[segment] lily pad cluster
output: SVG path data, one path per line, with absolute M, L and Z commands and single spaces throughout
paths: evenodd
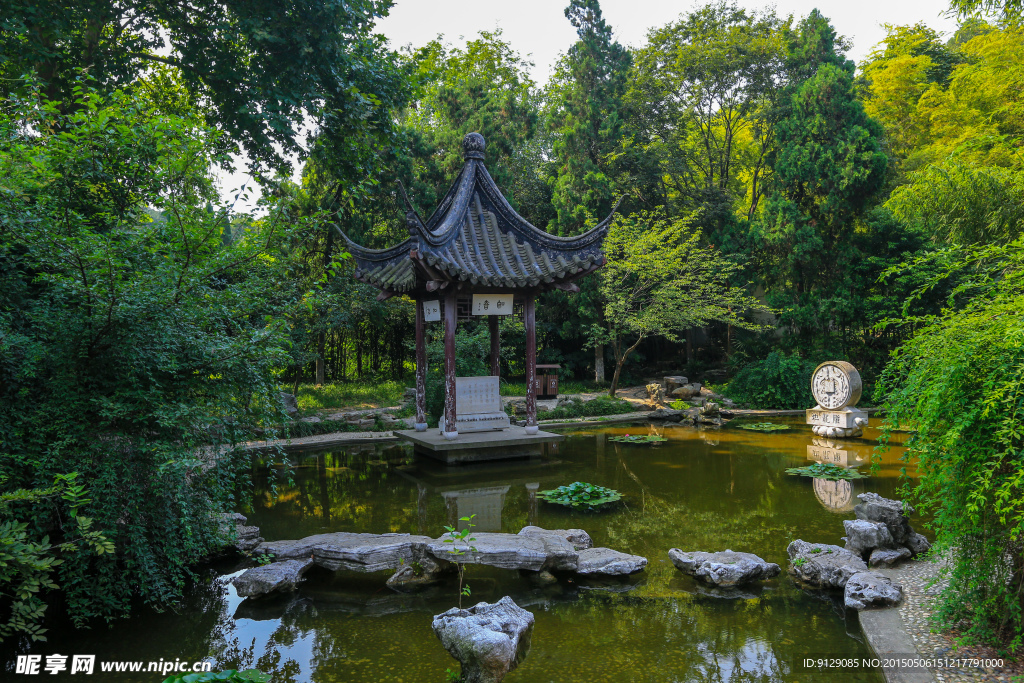
M 823 479 L 831 481 L 859 479 L 867 478 L 867 475 L 862 474 L 856 469 L 841 467 L 831 463 L 815 463 L 812 465 L 795 468 L 789 468 L 785 471 L 790 474 Z
M 790 429 L 790 426 L 776 423 L 764 422 L 760 422 L 758 423 L 751 423 L 739 425 L 740 428 L 751 431 L 766 432 L 786 431 Z
M 619 502 L 622 497 L 618 491 L 608 488 L 588 483 L 578 481 L 568 485 L 564 485 L 552 490 L 541 491 L 537 493 L 537 497 L 542 500 L 574 509 L 592 511 Z
M 642 444 L 653 444 L 668 441 L 665 437 L 654 435 L 631 435 L 627 434 L 622 436 L 610 437 L 609 440 L 613 442 L 621 443 Z

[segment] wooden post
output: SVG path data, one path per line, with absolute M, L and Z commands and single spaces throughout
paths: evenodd
M 415 359 L 416 365 L 415 392 L 415 406 L 416 410 L 415 431 L 420 432 L 425 432 L 427 428 L 427 422 L 425 410 L 425 385 L 427 366 L 427 361 L 425 343 L 425 321 L 422 301 L 416 301 L 415 338 Z
M 488 316 L 489 320 L 490 340 L 491 368 L 491 376 L 500 376 L 500 350 L 499 327 L 499 316 Z
M 453 440 L 458 437 L 456 418 L 456 389 L 455 338 L 457 319 L 457 304 L 454 286 L 450 286 L 445 298 L 445 318 L 444 341 L 445 365 L 445 398 L 444 407 L 445 429 L 443 433 L 446 439 Z
M 526 430 L 527 434 L 536 434 L 539 430 L 537 422 L 537 410 L 536 397 L 537 393 L 536 360 L 535 311 L 535 301 L 533 293 L 529 293 L 526 298 L 524 315 L 525 319 L 526 345 L 526 405 L 527 421 Z

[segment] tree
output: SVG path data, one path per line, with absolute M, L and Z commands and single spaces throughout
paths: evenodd
M 404 91 L 394 57 L 384 49 L 383 38 L 370 34 L 375 19 L 386 14 L 391 0 L 357 0 L 350 2 L 275 0 L 179 3 L 160 0 L 132 3 L 115 0 L 90 0 L 42 9 L 36 2 L 13 0 L 6 4 L 0 23 L 0 74 L 4 94 L 20 88 L 27 74 L 42 83 L 46 97 L 67 107 L 75 106 L 74 90 L 85 76 L 106 91 L 130 88 L 153 66 L 173 66 L 182 85 L 202 104 L 207 124 L 221 131 L 253 161 L 256 170 L 287 168 L 287 155 L 305 153 L 302 128 L 315 130 L 316 150 L 335 167 L 337 176 L 359 180 L 378 160 L 378 149 L 388 147 L 393 111 L 403 105 Z
M 287 245 L 320 228 L 315 218 L 297 220 L 276 204 L 238 236 L 230 234 L 209 167 L 217 160 L 218 134 L 194 118 L 172 116 L 117 90 L 105 94 L 82 86 L 70 107 L 39 97 L 7 101 L 0 114 L 0 400 L 0 490 L 47 489 L 56 478 L 74 472 L 91 497 L 77 507 L 114 546 L 98 558 L 82 549 L 65 553 L 57 573 L 70 617 L 79 625 L 93 618 L 114 619 L 138 600 L 161 609 L 177 603 L 197 561 L 222 547 L 224 540 L 213 515 L 232 508 L 249 460 L 231 451 L 234 444 L 273 433 L 284 417 L 275 374 L 288 361 L 285 313 L 300 298 L 287 275 Z M 48 535 L 54 545 L 68 540 L 66 505 L 39 505 L 19 510 L 36 540 Z
M 701 244 L 701 234 L 688 219 L 669 219 L 659 212 L 632 215 L 615 221 L 604 243 L 607 262 L 601 271 L 601 293 L 604 299 L 604 329 L 595 329 L 595 335 L 613 346 L 616 364 L 609 395 L 615 395 L 623 366 L 643 340 L 654 336 L 676 342 L 686 329 L 717 320 L 752 330 L 758 327 L 744 318 L 744 314 L 767 310 L 761 303 L 747 295 L 744 289 L 730 286 L 730 279 L 738 267 L 714 249 Z
M 643 153 L 657 157 L 657 169 L 666 186 L 666 200 L 684 214 L 703 206 L 705 217 L 738 212 L 753 217 L 769 182 L 767 157 L 773 146 L 774 130 L 772 118 L 779 89 L 783 86 L 783 61 L 786 55 L 785 26 L 772 13 L 754 14 L 724 0 L 720 0 L 683 15 L 678 21 L 650 31 L 647 44 L 637 52 L 628 98 L 633 118 L 630 124 L 648 143 Z M 715 204 L 725 204 L 720 212 Z
M 572 0 L 564 13 L 577 31 L 579 39 L 559 62 L 547 92 L 549 126 L 554 134 L 553 155 L 557 165 L 552 181 L 553 202 L 557 215 L 552 226 L 558 234 L 569 235 L 581 232 L 589 220 L 607 215 L 614 204 L 615 186 L 612 155 L 620 149 L 624 121 L 622 100 L 625 93 L 631 58 L 630 53 L 612 38 L 612 29 L 604 21 L 598 0 Z
M 788 85 L 776 129 L 777 147 L 771 158 L 774 180 L 772 196 L 759 225 L 759 238 L 767 254 L 760 269 L 777 285 L 801 295 L 834 284 L 850 248 L 855 221 L 882 185 L 888 161 L 880 146 L 881 126 L 866 115 L 854 92 L 853 64 L 834 52 L 836 46 L 834 32 L 820 16 L 814 13 L 801 24 L 801 37 L 790 51 L 790 73 L 812 73 L 808 78 Z
M 896 352 L 879 381 L 888 429 L 908 429 L 907 455 L 917 467 L 916 484 L 909 485 L 910 500 L 924 512 L 933 515 L 936 540 L 933 552 L 950 559 L 949 583 L 940 596 L 938 614 L 945 626 L 955 626 L 967 639 L 992 642 L 1016 655 L 1024 644 L 1024 472 L 1022 423 L 1024 416 L 1024 244 L 1018 239 L 1010 244 L 944 248 L 926 257 L 942 268 L 922 286 L 922 291 L 933 288 L 952 276 L 962 283 L 940 315 L 906 320 L 901 324 L 913 327 L 912 337 Z M 903 264 L 899 270 L 919 269 L 921 259 Z

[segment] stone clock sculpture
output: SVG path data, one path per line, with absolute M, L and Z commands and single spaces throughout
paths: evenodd
M 811 391 L 817 403 L 815 407 L 806 411 L 806 420 L 816 435 L 834 438 L 848 438 L 862 436 L 864 426 L 868 425 L 868 415 L 855 407 L 861 396 L 862 386 L 860 375 L 854 366 L 844 361 L 828 361 L 819 365 L 812 374 L 811 383 Z

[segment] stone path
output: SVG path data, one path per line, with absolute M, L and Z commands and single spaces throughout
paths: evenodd
M 559 571 L 591 576 L 626 576 L 643 570 L 648 562 L 646 558 L 619 552 L 608 548 L 595 548 L 585 531 L 577 529 L 548 530 L 528 525 L 517 534 L 479 532 L 454 545 L 448 536 L 437 538 L 400 533 L 378 534 L 338 532 L 315 535 L 301 539 L 263 542 L 255 549 L 254 554 L 273 556 L 275 561 L 246 571 L 232 580 L 241 595 L 255 597 L 277 591 L 293 589 L 307 569 L 314 564 L 330 571 L 374 572 L 394 569 L 397 573 L 387 585 L 401 591 L 403 584 L 416 584 L 417 588 L 451 570 L 455 561 L 461 564 L 479 564 L 534 573 Z M 417 570 L 412 573 L 407 571 L 411 566 Z
M 906 631 L 914 643 L 920 657 L 999 659 L 999 655 L 993 649 L 985 647 L 955 648 L 953 635 L 933 632 L 934 626 L 930 619 L 938 594 L 945 584 L 941 582 L 930 585 L 941 569 L 941 562 L 912 561 L 893 569 L 879 570 L 903 586 L 904 600 L 896 609 Z M 1001 668 L 989 668 L 930 669 L 935 680 L 944 683 L 1011 682 L 1017 677 L 1024 676 L 1024 665 L 1017 663 L 1011 663 Z

